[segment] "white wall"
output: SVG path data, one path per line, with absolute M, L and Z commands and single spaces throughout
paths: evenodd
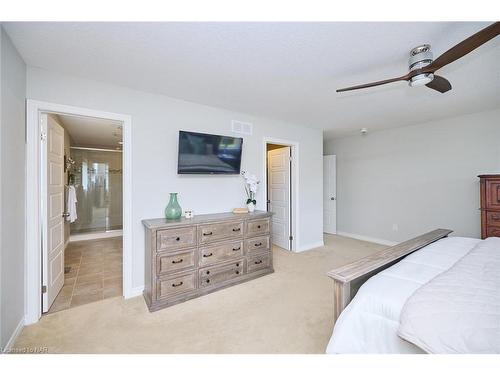
M 144 254 L 144 232 L 141 219 L 161 217 L 169 198 L 169 192 L 178 192 L 182 209 L 193 209 L 196 214 L 227 211 L 244 205 L 244 192 L 241 176 L 177 176 L 177 153 L 178 133 L 180 129 L 220 134 L 235 135 L 230 132 L 231 119 L 253 122 L 253 136 L 245 136 L 243 145 L 242 168 L 263 177 L 263 137 L 274 137 L 300 142 L 300 197 L 299 206 L 300 214 L 299 247 L 303 249 L 322 243 L 322 133 L 318 130 L 178 100 L 164 96 L 151 94 L 34 68 L 28 68 L 28 98 L 44 101 L 132 115 L 132 140 L 133 175 L 132 198 L 134 269 L 133 287 L 143 286 Z M 265 195 L 261 188 L 258 198 L 258 208 L 265 208 Z
M 479 180 L 476 176 L 483 173 L 500 173 L 500 110 L 495 110 L 411 126 L 369 133 L 365 136 L 353 136 L 324 142 L 324 154 L 337 154 L 337 209 L 338 231 L 390 241 L 402 241 L 438 227 L 455 230 L 454 235 L 480 237 Z M 392 229 L 393 223 L 398 225 L 398 232 Z
M 1 200 L 0 207 L 1 217 L 0 234 L 1 247 L 0 318 L 0 347 L 4 348 L 24 318 L 24 260 L 25 216 L 25 107 L 26 85 L 26 65 L 4 31 L 0 26 L 1 42 L 1 86 L 0 167 Z

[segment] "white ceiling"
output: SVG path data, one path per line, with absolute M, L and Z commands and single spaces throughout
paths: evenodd
M 85 117 L 66 115 L 57 115 L 65 129 L 69 134 L 72 140 L 73 146 L 116 149 L 122 146 L 117 142 L 122 140 L 122 133 L 121 122 L 117 121 L 90 117 Z
M 410 89 L 404 81 L 366 90 L 337 94 L 336 88 L 398 76 L 407 72 L 408 51 L 413 47 L 425 43 L 431 44 L 436 57 L 458 42 L 485 27 L 489 23 L 348 23 L 334 22 L 330 23 L 5 23 L 4 27 L 28 65 L 80 76 L 196 102 L 324 129 L 326 137 L 354 134 L 362 127 L 373 129 L 402 126 L 500 107 L 500 38 L 491 41 L 460 60 L 438 71 L 452 82 L 453 90 L 444 95 L 424 87 Z

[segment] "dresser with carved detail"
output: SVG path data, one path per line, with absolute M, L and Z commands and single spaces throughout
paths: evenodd
M 500 175 L 480 175 L 480 194 L 481 208 L 480 206 L 481 214 L 481 238 L 484 239 L 488 237 L 500 237 Z
M 273 260 L 271 246 L 271 213 L 260 211 L 246 214 L 220 213 L 216 214 L 198 215 L 191 219 L 182 218 L 177 220 L 153 219 L 142 221 L 146 231 L 145 282 L 144 296 L 150 312 L 172 305 L 265 275 L 273 272 Z

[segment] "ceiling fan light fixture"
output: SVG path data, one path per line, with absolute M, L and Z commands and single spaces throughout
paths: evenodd
M 432 73 L 426 73 L 424 74 L 420 74 L 413 77 L 409 80 L 409 84 L 412 88 L 413 87 L 423 86 L 431 82 L 434 78 L 434 74 Z

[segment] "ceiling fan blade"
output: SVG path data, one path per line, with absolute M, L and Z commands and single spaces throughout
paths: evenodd
M 483 44 L 494 38 L 500 34 L 500 22 L 496 22 L 483 29 L 459 43 L 445 52 L 422 70 L 425 72 L 434 72 L 442 67 L 451 63 L 471 52 Z
M 354 86 L 348 87 L 347 88 L 337 89 L 336 92 L 341 92 L 360 89 L 372 87 L 398 81 L 407 80 L 409 79 L 409 74 L 400 77 L 373 82 L 371 83 Z
M 444 93 L 450 90 L 451 90 L 452 86 L 448 80 L 440 76 L 434 75 L 434 79 L 426 85 L 426 86 L 439 92 Z

